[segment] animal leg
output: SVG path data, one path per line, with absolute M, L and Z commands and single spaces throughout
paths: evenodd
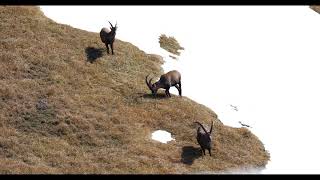
M 107 54 L 109 54 L 109 48 L 107 43 L 106 46 Z
M 110 44 L 111 47 L 112 55 L 114 55 L 113 47 L 113 43 Z
M 169 90 L 169 89 L 169 88 L 165 90 L 167 91 L 165 91 L 167 96 L 171 97 Z
M 211 157 L 211 149 L 208 149 L 210 155 Z
M 179 89 L 180 87 L 179 95 L 182 96 L 182 91 L 181 82 L 179 82 Z
M 201 147 L 200 151 L 202 157 L 203 155 L 203 149 Z
M 201 146 L 202 153 L 205 157 L 205 149 L 202 147 Z
M 181 95 L 181 85 L 178 86 L 178 84 L 174 86 L 178 89 L 179 92 L 180 97 Z

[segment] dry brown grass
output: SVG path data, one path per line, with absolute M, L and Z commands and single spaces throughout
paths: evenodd
M 231 128 L 223 125 L 218 119 L 216 114 L 209 109 L 185 97 L 181 98 L 176 96 L 168 99 L 162 97 L 152 98 L 149 91 L 144 82 L 145 75 L 151 73 L 158 75 L 163 73 L 160 65 L 164 62 L 156 56 L 146 54 L 130 43 L 119 40 L 115 40 L 115 56 L 107 55 L 97 33 L 92 33 L 56 23 L 44 16 L 38 7 L 30 7 L 0 6 L 0 167 L 0 173 L 4 174 L 21 173 L 121 173 L 192 173 L 200 171 L 217 171 L 240 167 L 254 167 L 265 166 L 269 158 L 269 154 L 265 151 L 262 143 L 251 132 L 246 129 Z M 214 148 L 212 157 L 199 158 L 199 147 L 196 142 L 195 135 L 196 131 L 195 120 L 208 124 L 211 120 L 215 120 Z M 176 141 L 164 144 L 151 140 L 151 132 L 158 129 L 164 129 L 173 133 Z
M 177 40 L 173 37 L 169 36 L 168 38 L 165 34 L 161 34 L 159 38 L 160 47 L 166 50 L 171 53 L 175 54 L 176 55 L 180 55 L 180 50 L 184 50 L 184 48 L 180 46 L 180 45 Z
M 320 13 L 320 5 L 314 5 L 310 6 L 311 9 L 319 13 Z

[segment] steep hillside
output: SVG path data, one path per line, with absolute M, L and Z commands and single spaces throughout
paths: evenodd
M 269 155 L 258 138 L 245 128 L 232 128 L 223 125 L 213 111 L 187 98 L 174 96 L 169 99 L 160 95 L 156 98 L 151 97 L 144 80 L 146 74 L 160 75 L 162 60 L 156 55 L 147 54 L 131 44 L 117 39 L 115 43 L 115 56 L 109 55 L 105 52 L 105 46 L 100 41 L 98 34 L 76 29 L 66 25 L 58 24 L 45 17 L 38 7 L 29 7 L 0 6 L 0 153 L 0 173 L 147 173 L 195 173 L 201 171 L 218 171 L 233 168 L 262 167 L 266 165 Z M 200 157 L 199 146 L 196 141 L 196 126 L 193 122 L 197 120 L 207 124 L 214 120 L 213 156 Z M 151 139 L 151 133 L 158 129 L 163 129 L 173 133 L 175 140 L 166 144 L 162 144 Z
M 319 13 L 320 13 L 320 5 L 314 5 L 310 6 L 311 9 Z

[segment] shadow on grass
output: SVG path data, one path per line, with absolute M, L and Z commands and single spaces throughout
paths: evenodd
M 196 148 L 192 146 L 184 146 L 182 149 L 181 158 L 181 162 L 188 165 L 192 165 L 195 159 L 199 158 L 200 156 L 201 158 L 201 150 L 200 148 Z
M 85 50 L 85 52 L 87 56 L 87 61 L 91 63 L 92 63 L 98 58 L 103 56 L 103 52 L 104 50 L 105 49 L 101 48 L 87 47 Z

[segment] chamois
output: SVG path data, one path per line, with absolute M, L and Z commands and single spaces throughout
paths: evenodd
M 181 95 L 182 97 L 181 80 L 181 75 L 178 71 L 174 70 L 162 75 L 161 74 L 160 80 L 152 84 L 151 81 L 152 81 L 152 77 L 148 82 L 148 76 L 150 75 L 147 75 L 145 81 L 147 85 L 151 91 L 154 96 L 156 95 L 159 88 L 167 89 L 166 90 L 165 92 L 167 97 L 171 97 L 170 93 L 169 91 L 170 87 L 174 86 L 178 89 L 180 97 Z
M 104 28 L 101 29 L 100 34 L 101 41 L 104 43 L 107 49 L 107 53 L 109 54 L 109 48 L 108 46 L 109 44 L 112 52 L 112 56 L 113 54 L 114 56 L 113 45 L 115 39 L 117 27 L 117 22 L 114 27 L 109 21 L 108 21 L 111 26 L 110 28 L 112 30 L 109 30 L 109 29 L 104 27 Z
M 207 131 L 201 123 L 197 121 L 198 122 L 194 122 L 200 125 L 202 127 L 200 128 L 201 127 L 198 127 L 197 132 L 197 138 L 196 136 L 197 141 L 199 144 L 204 155 L 205 155 L 205 150 L 207 149 L 209 151 L 210 157 L 211 155 L 211 150 L 212 144 L 211 140 L 212 142 L 211 136 L 213 125 L 213 120 L 211 126 L 209 133 L 208 131 Z M 202 132 L 201 129 L 202 128 Z

